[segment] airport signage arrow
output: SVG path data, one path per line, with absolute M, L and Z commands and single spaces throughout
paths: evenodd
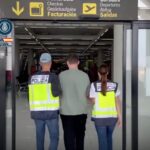
M 12 11 L 18 16 L 20 16 L 24 11 L 24 7 L 21 8 L 20 6 L 20 2 L 18 0 L 16 3 L 16 8 L 12 7 Z

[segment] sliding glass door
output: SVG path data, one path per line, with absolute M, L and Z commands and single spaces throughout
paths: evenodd
M 150 125 L 150 24 L 139 24 L 138 31 L 138 122 L 139 126 L 138 129 L 139 135 L 138 142 L 139 150 L 150 150 L 150 145 L 149 141 L 150 137 L 150 129 L 149 131 Z

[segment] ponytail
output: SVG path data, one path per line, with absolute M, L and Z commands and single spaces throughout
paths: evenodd
M 101 80 L 100 78 L 101 84 L 101 91 L 104 96 L 106 96 L 107 88 L 107 78 L 108 70 L 108 66 L 104 64 L 103 65 L 102 64 L 98 70 L 98 72 L 101 76 Z
M 107 75 L 105 74 L 106 75 L 102 75 L 101 78 L 101 90 L 103 91 L 101 91 L 104 96 L 106 96 L 107 88 Z

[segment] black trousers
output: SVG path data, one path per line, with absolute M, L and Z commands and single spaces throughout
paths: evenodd
M 70 116 L 66 115 L 61 115 L 62 124 L 64 132 L 64 142 L 66 150 L 84 150 L 84 144 L 85 130 L 86 128 L 85 127 L 87 116 L 86 114 L 83 114 L 81 115 Z

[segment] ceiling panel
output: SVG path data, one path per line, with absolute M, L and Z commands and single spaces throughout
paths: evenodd
M 65 55 L 71 52 L 78 53 L 78 54 L 91 56 L 93 55 L 100 50 L 106 50 L 111 51 L 113 43 L 113 27 L 110 25 L 99 24 L 93 23 L 78 23 L 80 24 L 74 23 L 50 23 L 46 22 L 44 25 L 44 23 L 34 22 L 18 22 L 16 23 L 15 24 L 15 36 L 19 44 L 20 50 L 21 52 L 25 52 L 26 56 L 27 55 L 27 51 L 32 50 L 35 52 L 47 51 L 51 52 L 55 56 L 62 56 L 64 53 Z

